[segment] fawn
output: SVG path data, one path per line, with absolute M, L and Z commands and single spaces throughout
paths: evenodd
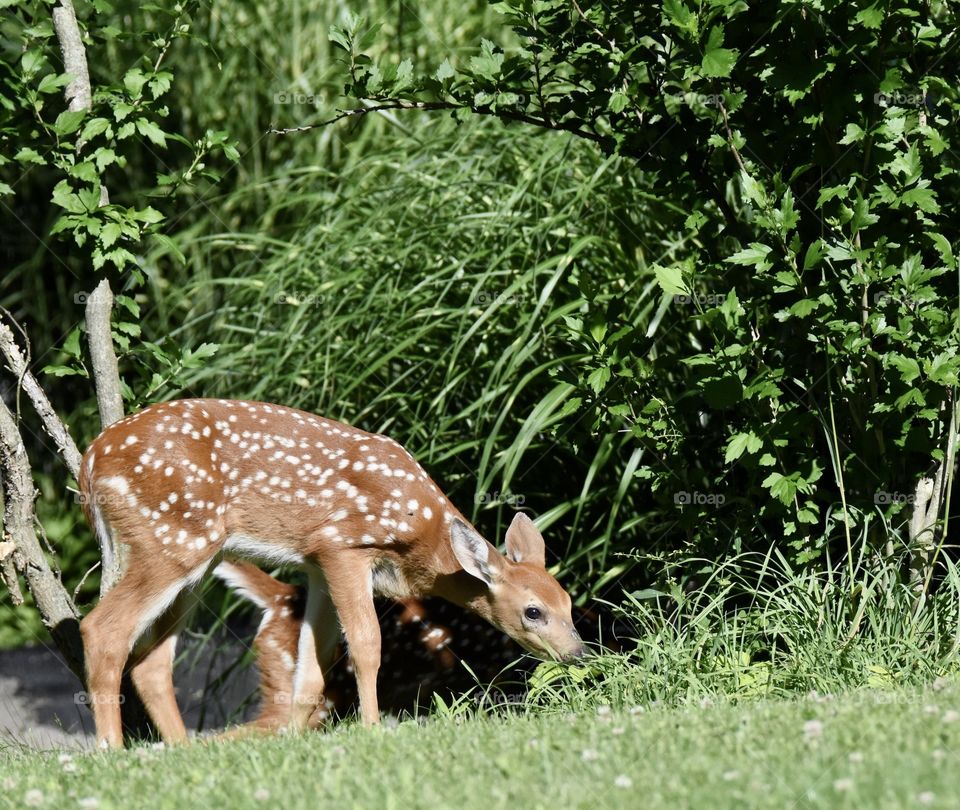
M 214 399 L 187 399 L 155 405 L 108 426 L 84 453 L 78 481 L 87 518 L 98 534 L 108 532 L 131 549 L 123 578 L 81 622 L 88 690 L 100 746 L 122 746 L 119 692 L 123 670 L 132 652 L 131 678 L 162 738 L 173 743 L 187 739 L 173 687 L 172 664 L 176 637 L 190 610 L 193 589 L 225 556 L 301 566 L 308 577 L 307 601 L 298 641 L 291 726 L 305 728 L 324 691 L 324 677 L 339 638 L 338 618 L 351 652 L 364 725 L 379 723 L 376 683 L 380 660 L 380 631 L 374 604 L 374 592 L 396 598 L 436 595 L 479 614 L 534 654 L 564 660 L 583 655 L 584 647 L 572 623 L 570 596 L 546 570 L 543 538 L 530 519 L 518 512 L 506 533 L 506 557 L 477 533 L 406 450 L 393 440 L 295 409 L 263 403 Z

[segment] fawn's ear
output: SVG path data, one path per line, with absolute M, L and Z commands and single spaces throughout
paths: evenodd
M 461 520 L 455 518 L 451 527 L 451 545 L 456 558 L 465 571 L 483 582 L 489 587 L 493 586 L 497 580 L 500 564 L 500 555 L 490 544 L 473 529 Z
M 517 512 L 506 533 L 505 539 L 507 556 L 515 562 L 525 562 L 545 567 L 545 544 L 541 534 L 533 522 L 525 513 Z

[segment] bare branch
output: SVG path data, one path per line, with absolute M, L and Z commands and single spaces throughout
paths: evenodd
M 27 365 L 27 361 L 16 342 L 12 330 L 4 323 L 0 323 L 0 352 L 6 360 L 9 368 L 18 379 L 19 384 L 27 394 L 43 423 L 45 430 L 55 443 L 68 470 L 75 479 L 78 475 L 81 455 L 66 427 L 54 410 L 48 398 Z
M 24 604 L 24 600 L 12 555 L 16 545 L 10 540 L 0 540 L 0 579 L 9 591 L 13 605 L 18 606 Z M 3 514 L 5 501 L 2 484 L 2 474 L 0 474 L 0 515 Z
M 46 627 L 50 630 L 52 637 L 74 671 L 81 675 L 83 670 L 83 653 L 79 630 L 79 612 L 60 581 L 51 569 L 36 534 L 34 504 L 35 493 L 30 463 L 15 418 L 4 402 L 0 399 L 0 470 L 2 470 L 5 496 L 4 511 L 4 542 L 12 543 L 13 548 L 10 554 L 17 572 L 24 577 Z
M 92 94 L 86 55 L 72 0 L 60 0 L 59 6 L 53 9 L 53 23 L 60 46 L 65 70 L 72 78 L 64 91 L 70 111 L 88 110 L 92 108 Z
M 103 428 L 124 417 L 124 412 L 120 386 L 118 365 L 113 346 L 111 319 L 114 298 L 107 279 L 102 279 L 88 299 L 85 312 L 88 340 L 90 350 L 101 422 Z
M 89 297 L 86 306 L 86 317 L 87 333 L 101 422 L 103 429 L 124 417 L 117 358 L 113 346 L 111 319 L 114 298 L 107 279 L 103 279 Z M 108 532 L 98 533 L 101 546 L 102 568 L 100 592 L 101 596 L 112 588 L 119 580 L 126 568 L 127 546 L 115 547 Z

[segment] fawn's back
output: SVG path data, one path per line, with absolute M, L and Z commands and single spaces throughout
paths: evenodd
M 82 463 L 80 483 L 93 523 L 102 525 L 102 517 L 128 543 L 190 571 L 221 550 L 278 563 L 296 563 L 344 547 L 395 548 L 399 553 L 443 535 L 458 512 L 415 460 L 394 440 L 291 408 L 254 402 L 196 399 L 157 404 L 110 426 L 89 446 Z

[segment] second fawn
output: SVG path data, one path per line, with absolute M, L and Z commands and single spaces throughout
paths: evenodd
M 187 738 L 173 688 L 172 663 L 177 634 L 187 618 L 195 585 L 226 556 L 301 566 L 308 575 L 308 591 L 295 666 L 292 726 L 305 727 L 324 693 L 324 680 L 342 628 L 351 652 L 364 724 L 379 723 L 376 683 L 380 660 L 380 631 L 374 604 L 375 592 L 396 598 L 436 595 L 476 612 L 533 653 L 561 660 L 582 655 L 584 647 L 573 626 L 570 596 L 546 570 L 544 540 L 530 519 L 518 513 L 506 533 L 506 557 L 477 533 L 406 450 L 395 441 L 296 409 L 256 402 L 200 399 L 174 401 L 149 407 L 106 428 L 84 453 L 79 478 L 85 512 L 94 530 L 129 546 L 128 565 L 122 579 L 81 622 L 88 688 L 100 745 L 121 746 L 120 681 L 132 652 L 131 678 L 163 739 L 173 742 Z

